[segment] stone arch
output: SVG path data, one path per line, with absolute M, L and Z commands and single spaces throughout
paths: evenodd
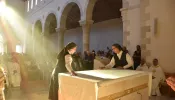
M 93 21 L 93 23 L 97 25 L 95 25 L 90 26 L 92 27 L 90 31 L 91 31 L 91 33 L 89 37 L 89 45 L 90 50 L 96 49 L 94 50 L 100 50 L 106 48 L 105 46 L 111 46 L 112 43 L 117 43 L 122 44 L 123 40 L 123 27 L 121 18 L 121 14 L 120 9 L 121 9 L 123 4 L 122 5 L 122 0 L 87 0 L 86 5 L 85 3 L 84 16 L 85 22 L 88 23 L 88 21 Z M 95 39 L 94 37 L 99 37 L 99 35 L 98 32 L 102 34 L 100 36 L 103 37 L 103 41 L 99 39 Z M 111 34 L 106 36 L 105 31 L 108 30 L 108 34 Z M 101 45 L 97 44 L 98 42 L 102 43 Z M 94 27 L 97 26 L 98 26 L 98 28 Z M 104 44 L 103 42 L 104 41 L 106 41 Z M 106 28 L 109 27 L 110 29 Z M 98 29 L 101 28 L 101 30 Z M 96 30 L 98 31 L 94 31 L 95 30 Z M 97 34 L 92 34 L 95 33 Z M 111 40 L 108 39 L 110 38 Z M 117 40 L 116 38 L 117 36 Z
M 104 4 L 110 6 L 110 4 L 113 4 L 108 2 L 114 2 L 114 4 L 118 4 L 117 3 L 119 4 L 114 6 L 118 6 L 120 7 L 115 9 L 115 10 L 119 9 L 119 13 L 121 8 L 122 8 L 123 4 L 122 5 L 123 0 L 90 0 L 86 3 L 86 7 L 85 11 L 84 11 L 86 16 L 85 17 L 86 20 L 93 20 L 93 15 L 96 5 L 98 5 L 100 2 L 102 5 L 102 2 L 106 2 L 106 4 Z
M 34 25 L 33 36 L 37 36 L 41 35 L 42 31 L 42 24 L 41 20 L 37 20 Z
M 48 16 L 46 18 L 44 26 L 44 31 L 45 35 L 47 35 L 55 33 L 57 31 L 55 30 L 57 27 L 57 18 L 55 14 L 56 13 L 52 13 L 48 14 Z
M 59 25 L 61 25 L 58 27 L 65 29 L 66 27 L 66 22 L 68 15 L 71 10 L 72 7 L 76 5 L 77 5 L 80 11 L 80 20 L 83 14 L 82 8 L 80 3 L 76 0 L 69 0 L 69 1 L 65 3 L 65 4 L 61 10 L 61 15 L 60 13 L 61 17 L 60 15 Z
M 86 5 L 85 12 L 84 10 L 85 14 L 84 18 L 85 16 L 85 20 L 92 20 L 92 15 L 95 4 L 97 1 L 98 0 L 87 0 Z
M 43 25 L 45 29 L 46 18 L 47 19 L 50 14 L 54 14 L 56 19 L 56 21 L 58 26 L 58 16 L 56 15 L 58 15 L 57 11 L 53 10 L 48 11 L 45 15 L 44 13 L 43 19 L 44 25 Z
M 77 51 L 81 51 L 82 46 L 79 45 L 82 45 L 82 42 L 79 41 L 82 41 L 82 29 L 77 27 L 80 27 L 80 23 L 79 22 L 81 19 L 83 13 L 83 9 L 80 4 L 77 0 L 68 0 L 70 1 L 66 2 L 62 9 L 61 8 L 60 17 L 58 31 L 59 48 L 63 48 L 65 43 L 66 45 L 69 42 L 73 42 L 78 43 L 76 44 L 80 46 L 78 47 Z M 77 30 L 78 28 L 79 32 L 75 32 L 75 30 Z M 60 51 L 59 49 L 58 51 Z
M 57 21 L 56 12 L 52 11 L 50 11 L 47 15 L 45 20 L 44 27 L 44 34 L 43 39 L 44 37 L 43 44 L 43 48 L 45 49 L 44 52 L 45 54 L 43 55 L 48 56 L 47 60 L 51 60 L 51 59 L 55 53 L 56 44 L 58 44 L 54 41 L 57 40 L 58 36 L 57 36 L 58 34 L 56 32 L 57 25 Z
M 42 38 L 41 40 L 42 34 L 42 24 L 41 20 L 37 20 L 34 25 L 33 36 L 32 35 L 33 38 L 32 39 L 33 43 L 32 41 L 33 45 L 33 48 L 32 46 L 33 50 L 33 54 L 39 56 L 40 56 L 41 52 L 40 54 L 40 48 L 42 47 L 40 47 L 42 43 Z

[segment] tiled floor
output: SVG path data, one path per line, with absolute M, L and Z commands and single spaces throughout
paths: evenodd
M 32 82 L 34 83 L 30 83 L 29 91 L 26 93 L 25 93 L 21 90 L 19 89 L 21 88 L 14 88 L 8 91 L 7 95 L 6 96 L 6 100 L 48 100 L 48 85 L 44 85 L 43 82 Z M 150 100 L 175 100 L 175 98 L 170 98 L 162 96 L 163 97 L 151 97 Z
M 44 91 L 29 93 L 23 93 L 19 88 L 17 89 L 12 89 L 11 93 L 10 93 L 6 96 L 6 100 L 49 100 L 47 99 L 48 97 L 48 91 Z
M 11 93 L 7 96 L 6 100 L 49 100 L 47 99 L 48 97 L 48 91 L 44 90 L 45 91 L 36 91 L 32 93 L 27 94 L 22 92 L 21 91 L 19 88 L 15 88 L 17 89 L 12 89 Z M 153 97 L 149 100 L 175 100 L 175 98 L 161 97 Z
M 15 88 L 9 89 L 6 96 L 6 100 L 48 100 L 48 85 L 44 84 L 44 82 L 42 81 L 38 81 L 34 82 L 30 82 L 28 83 L 28 87 L 27 92 L 22 91 L 20 88 Z
M 150 100 L 175 100 L 175 98 L 170 98 L 163 96 L 159 97 L 151 97 Z

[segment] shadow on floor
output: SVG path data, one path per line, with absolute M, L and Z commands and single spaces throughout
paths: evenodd
M 44 84 L 46 83 L 42 81 L 37 81 L 33 82 L 28 82 L 27 87 L 28 88 L 22 89 L 20 87 L 16 88 L 12 88 L 8 89 L 7 93 L 6 94 L 6 100 L 48 100 L 48 84 Z

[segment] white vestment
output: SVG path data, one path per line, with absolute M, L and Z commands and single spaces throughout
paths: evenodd
M 152 95 L 162 96 L 161 95 L 161 94 L 159 89 L 159 87 L 160 89 L 159 84 L 165 81 L 165 77 L 164 72 L 163 72 L 161 67 L 159 65 L 157 66 L 153 66 L 149 68 L 149 71 L 152 72 L 153 77 L 154 77 L 152 81 Z
M 147 65 L 145 64 L 138 66 L 136 70 L 139 71 L 148 71 L 149 69 Z
M 0 68 L 0 100 L 5 100 L 4 93 L 4 83 L 5 77 L 4 70 L 1 66 Z
M 18 63 L 14 62 L 9 62 L 8 65 L 9 73 L 9 77 L 10 81 L 9 79 L 11 85 L 14 87 L 19 87 L 20 86 L 21 78 L 20 71 L 20 67 Z
M 7 87 L 9 86 L 9 81 L 8 77 L 9 75 L 9 71 L 7 67 L 7 64 L 2 63 L 0 66 L 1 66 L 5 76 L 5 79 Z

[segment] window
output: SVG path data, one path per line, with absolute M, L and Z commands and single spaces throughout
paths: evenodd
M 22 46 L 20 45 L 16 45 L 16 52 L 18 53 L 22 53 Z
M 33 7 L 33 0 L 31 0 L 31 10 Z
M 28 7 L 27 5 L 27 13 L 29 11 L 30 7 L 30 1 L 28 0 L 27 3 Z
M 35 5 L 39 4 L 38 3 L 38 0 L 35 0 Z

